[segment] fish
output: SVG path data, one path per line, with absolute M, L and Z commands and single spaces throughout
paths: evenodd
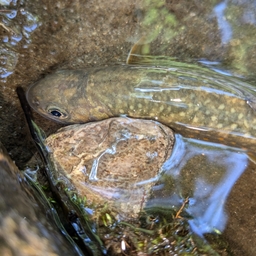
M 50 119 L 64 124 L 83 123 L 102 120 L 113 117 L 124 116 L 133 118 L 152 119 L 168 126 L 178 133 L 186 137 L 215 142 L 229 146 L 241 148 L 255 154 L 256 150 L 256 90 L 253 86 L 238 78 L 221 74 L 202 66 L 194 64 L 189 64 L 172 60 L 166 65 L 150 65 L 148 60 L 144 63 L 140 59 L 137 63 L 133 63 L 103 67 L 99 67 L 76 70 L 60 70 L 48 75 L 30 86 L 26 93 L 27 101 L 33 109 L 43 116 Z M 132 58 L 138 61 L 138 56 Z

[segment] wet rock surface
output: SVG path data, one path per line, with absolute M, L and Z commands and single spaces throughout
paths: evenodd
M 0 143 L 0 176 L 1 174 L 0 185 L 0 254 L 4 256 L 7 255 L 19 256 L 50 255 L 75 255 L 75 251 L 63 236 L 59 232 L 55 226 L 46 215 L 46 213 L 43 208 L 35 199 L 30 188 L 26 183 L 23 174 L 18 169 L 9 157 L 4 147 Z
M 237 72 L 253 74 L 255 65 L 253 65 L 254 47 L 254 4 L 248 1 L 229 1 L 221 14 L 233 28 L 233 38 L 222 42 L 223 27 L 214 9 L 220 2 L 215 0 L 204 2 L 196 0 L 192 1 L 123 1 L 119 4 L 115 1 L 79 0 L 73 2 L 67 1 L 43 1 L 6 1 L 1 10 L 0 33 L 2 40 L 0 50 L 1 59 L 0 90 L 1 115 L 0 136 L 4 145 L 19 167 L 23 166 L 26 161 L 33 155 L 34 149 L 24 130 L 24 119 L 14 90 L 18 86 L 27 87 L 44 75 L 61 68 L 79 68 L 108 65 L 124 62 L 132 45 L 144 35 L 151 42 L 151 54 L 165 55 L 185 59 L 202 59 L 226 62 L 229 67 L 235 67 Z M 50 132 L 58 130 L 55 125 L 37 116 L 45 131 Z M 23 151 L 21 147 L 29 149 Z
M 154 121 L 140 120 L 125 118 L 113 118 L 98 122 L 90 123 L 82 125 L 72 125 L 61 129 L 56 133 L 47 138 L 46 143 L 46 147 L 52 154 L 52 159 L 59 175 L 58 180 L 63 180 L 67 177 L 72 184 L 69 188 L 73 186 L 79 195 L 86 198 L 88 202 L 103 206 L 106 202 L 115 207 L 120 215 L 126 217 L 135 217 L 143 208 L 149 194 L 151 186 L 156 182 L 161 171 L 161 167 L 166 160 L 170 156 L 174 142 L 174 136 L 171 129 Z
M 207 244 L 197 236 L 193 236 L 188 224 L 187 219 L 179 215 L 188 208 L 188 200 L 182 199 L 172 201 L 174 178 L 170 175 L 168 180 L 168 165 L 171 165 L 173 156 L 172 151 L 174 144 L 174 135 L 171 129 L 155 121 L 127 118 L 121 117 L 108 119 L 98 122 L 83 124 L 72 125 L 62 128 L 47 138 L 44 142 L 48 154 L 47 161 L 55 164 L 48 164 L 51 171 L 50 176 L 54 184 L 56 184 L 62 197 L 68 196 L 69 200 L 79 209 L 80 221 L 85 220 L 87 226 L 92 222 L 97 224 L 93 232 L 101 239 L 108 255 L 162 255 L 161 253 L 169 255 L 181 255 L 185 252 L 192 252 L 196 255 L 205 252 L 206 255 L 213 255 L 217 252 L 224 256 L 227 250 L 221 243 Z M 185 188 L 194 182 L 193 178 L 188 182 L 184 178 Z M 223 176 L 222 169 L 219 174 L 212 174 L 212 176 Z M 168 199 L 164 202 L 166 194 Z M 179 202 L 183 202 L 182 207 Z M 195 172 L 195 176 L 199 175 Z
M 234 69 L 239 74 L 254 75 L 255 71 L 255 5 L 253 1 L 238 0 L 220 1 L 202 1 L 198 0 L 184 1 L 179 0 L 160 2 L 159 6 L 155 7 L 155 1 L 140 2 L 136 1 L 101 1 L 93 0 L 85 1 L 81 0 L 73 1 L 48 1 L 9 0 L 1 2 L 0 19 L 0 34 L 1 38 L 0 51 L 0 138 L 18 167 L 22 168 L 34 153 L 35 149 L 30 139 L 15 90 L 18 85 L 26 89 L 31 84 L 44 75 L 60 68 L 80 68 L 107 65 L 124 62 L 131 47 L 143 34 L 156 39 L 152 44 L 151 49 L 152 54 L 157 54 L 171 56 L 183 59 L 204 59 L 214 61 L 219 61 L 227 65 L 227 69 Z M 237 185 L 238 189 L 231 195 L 230 212 L 231 219 L 230 223 L 231 227 L 225 232 L 232 242 L 235 255 L 250 255 L 254 253 L 252 246 L 255 242 L 255 232 L 253 218 L 255 199 L 254 187 L 255 165 L 252 164 Z M 61 126 L 35 115 L 36 120 L 48 135 Z M 150 33 L 159 27 L 167 31 L 162 37 L 156 38 Z M 231 37 L 222 37 L 230 32 L 225 31 L 225 24 L 232 26 Z M 174 18 L 175 22 L 170 17 L 165 23 L 164 18 L 168 13 Z M 217 7 L 221 7 L 222 11 L 218 13 L 213 10 Z M 160 13 L 161 17 L 157 16 L 149 17 L 156 13 Z M 255 82 L 255 77 L 251 77 L 250 81 Z

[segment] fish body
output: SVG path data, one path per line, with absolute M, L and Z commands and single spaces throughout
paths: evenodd
M 256 93 L 254 88 L 238 79 L 222 75 L 202 67 L 177 63 L 169 67 L 162 67 L 122 65 L 98 68 L 92 68 L 81 70 L 61 70 L 47 76 L 30 87 L 27 92 L 27 98 L 30 105 L 38 112 L 48 118 L 64 123 L 84 123 L 123 115 L 135 118 L 151 119 L 156 120 L 170 127 L 175 131 L 187 137 L 193 137 L 247 149 L 255 153 L 256 146 Z

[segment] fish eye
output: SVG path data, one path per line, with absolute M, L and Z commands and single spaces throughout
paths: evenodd
M 60 111 L 56 110 L 51 110 L 50 112 L 53 116 L 60 117 L 62 116 L 62 113 Z
M 47 111 L 52 117 L 60 119 L 64 119 L 67 118 L 68 115 L 67 112 L 57 107 L 51 107 L 53 106 L 49 107 L 48 106 Z

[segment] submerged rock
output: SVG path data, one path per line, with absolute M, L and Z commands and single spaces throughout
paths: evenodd
M 73 125 L 60 129 L 57 133 L 50 136 L 46 139 L 46 145 L 49 151 L 52 152 L 52 160 L 58 173 L 58 180 L 64 181 L 69 189 L 76 190 L 79 196 L 86 197 L 87 202 L 92 204 L 103 205 L 106 203 L 118 212 L 118 215 L 125 217 L 136 217 L 143 207 L 151 187 L 156 181 L 161 170 L 161 167 L 171 153 L 174 142 L 174 136 L 171 129 L 161 124 L 154 121 L 123 118 L 113 118 L 98 122 L 91 123 L 80 125 Z
M 56 133 L 48 137 L 44 142 L 45 154 L 51 179 L 59 191 L 63 201 L 71 201 L 84 229 L 87 234 L 93 234 L 101 240 L 107 255 L 128 255 L 132 256 L 145 255 L 226 255 L 226 244 L 223 246 L 217 242 L 212 247 L 203 239 L 192 232 L 188 222 L 189 217 L 185 210 L 189 207 L 189 198 L 180 201 L 176 208 L 172 203 L 171 198 L 167 201 L 161 201 L 165 191 L 170 193 L 174 178 L 165 176 L 164 164 L 170 160 L 174 143 L 174 136 L 171 129 L 155 121 L 133 119 L 121 117 L 92 123 L 72 125 L 61 129 Z M 150 206 L 149 202 L 154 202 L 157 193 L 159 204 Z M 166 187 L 161 180 L 166 179 Z
M 2 144 L 0 142 L 0 226 L 0 255 L 28 256 L 59 255 L 76 255 L 74 249 L 68 244 L 66 239 L 58 232 L 56 227 L 50 223 L 40 206 L 33 196 L 29 187 L 26 183 L 23 174 L 18 169 L 9 157 Z

